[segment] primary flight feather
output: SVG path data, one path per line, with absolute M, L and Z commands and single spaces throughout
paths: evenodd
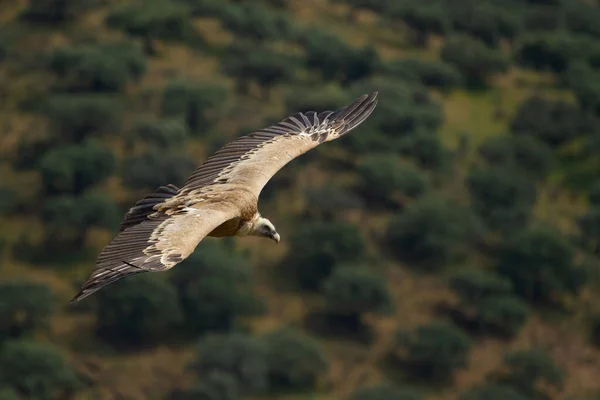
M 143 272 L 155 272 L 170 269 L 188 257 L 204 237 L 251 236 L 267 237 L 279 243 L 280 237 L 272 223 L 260 215 L 257 205 L 259 196 L 263 188 L 273 175 L 293 159 L 324 142 L 336 139 L 344 135 L 366 120 L 376 107 L 377 91 L 367 95 L 362 95 L 351 104 L 336 111 L 298 113 L 288 117 L 276 124 L 251 133 L 225 145 L 194 171 L 182 188 L 170 184 L 162 187 L 138 202 L 125 215 L 119 229 L 120 233 L 102 251 L 90 276 L 72 301 L 78 301 L 106 286 L 128 276 Z

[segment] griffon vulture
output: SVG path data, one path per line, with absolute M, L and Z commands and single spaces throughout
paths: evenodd
M 297 113 L 271 126 L 251 133 L 225 145 L 194 171 L 182 188 L 171 185 L 163 186 L 136 203 L 124 216 L 119 229 L 120 233 L 103 249 L 90 276 L 72 301 L 78 301 L 106 286 L 128 276 L 143 272 L 155 272 L 168 270 L 188 257 L 204 237 L 251 236 L 267 237 L 278 243 L 281 239 L 273 224 L 258 213 L 257 202 L 262 189 L 272 176 L 293 159 L 323 143 L 341 137 L 366 120 L 376 107 L 377 91 L 367 95 L 363 95 L 346 107 L 333 111 Z

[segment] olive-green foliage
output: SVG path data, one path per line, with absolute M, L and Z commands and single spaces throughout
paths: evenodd
M 516 292 L 523 297 L 534 303 L 551 304 L 556 300 L 556 296 L 571 293 L 576 293 L 585 280 L 584 271 L 574 265 L 574 249 L 567 239 L 555 229 L 543 226 L 535 225 L 516 232 L 501 245 L 497 268 L 498 272 L 512 281 Z
M 226 99 L 226 89 L 218 84 L 189 82 L 181 78 L 177 78 L 168 82 L 164 89 L 162 96 L 161 108 L 163 116 L 182 118 L 191 132 L 197 134 L 204 134 L 212 128 L 216 120 L 215 111 Z
M 261 42 L 272 40 L 279 40 L 294 39 L 295 29 L 290 16 L 287 12 L 279 10 L 274 10 L 270 7 L 256 2 L 241 2 L 236 4 L 231 4 L 218 16 L 222 21 L 224 27 L 240 38 L 249 39 Z
M 57 144 L 54 141 L 47 137 L 41 138 L 36 138 L 20 137 L 16 145 L 14 153 L 11 158 L 11 167 L 17 171 L 29 170 L 35 168 L 40 159 L 51 149 Z
M 70 398 L 82 387 L 82 383 L 71 368 L 67 365 L 61 353 L 53 347 L 40 343 L 20 340 L 6 342 L 0 349 L 0 385 L 13 389 L 23 398 L 46 400 L 57 400 Z
M 600 315 L 596 314 L 595 314 L 590 317 L 591 322 L 590 323 L 590 338 L 593 343 L 597 346 L 600 346 Z
M 9 387 L 5 386 L 0 386 L 0 399 L 5 400 L 20 400 L 17 391 Z
M 442 61 L 431 61 L 414 58 L 402 58 L 404 59 L 393 60 L 382 65 L 383 72 L 393 78 L 397 78 L 411 82 L 419 82 L 426 86 L 439 89 L 447 93 L 458 86 L 462 83 L 462 77 L 458 70 L 454 66 Z
M 516 335 L 525 322 L 530 311 L 526 304 L 514 295 L 511 282 L 507 279 L 501 277 L 494 273 L 479 269 L 466 269 L 452 274 L 449 279 L 449 286 L 458 296 L 460 300 L 457 311 L 459 312 L 460 320 L 476 332 L 509 337 Z
M 119 4 L 111 10 L 106 19 L 106 23 L 109 27 L 122 30 L 132 36 L 143 38 L 145 40 L 146 50 L 153 51 L 153 41 L 158 39 L 165 40 L 169 40 L 188 41 L 197 38 L 190 20 L 191 13 L 189 8 L 183 4 L 166 0 L 145 0 L 138 3 L 125 3 Z
M 406 198 L 411 199 L 420 197 L 425 191 L 427 186 L 427 177 L 421 170 L 402 160 L 396 155 L 392 154 L 375 154 L 365 157 L 359 164 L 357 170 L 359 177 L 358 191 L 368 202 L 372 207 L 385 208 L 393 208 L 404 202 Z
M 0 186 L 0 215 L 6 213 L 6 214 L 10 213 L 17 208 L 19 201 L 18 195 L 15 191 L 8 187 Z
M 420 400 L 421 396 L 413 390 L 403 389 L 390 384 L 381 384 L 377 385 L 357 388 L 348 399 L 350 400 Z
M 442 123 L 442 111 L 439 103 L 435 101 L 423 86 L 402 81 L 379 78 L 375 78 L 366 82 L 361 82 L 352 88 L 352 92 L 358 95 L 377 90 L 381 100 L 378 104 L 377 109 L 361 126 L 362 134 L 347 135 L 341 143 L 355 152 L 402 150 L 405 152 L 424 155 L 429 153 L 415 150 L 414 140 L 418 132 L 435 132 Z M 431 157 L 423 156 L 423 161 L 431 161 Z
M 227 15 L 227 14 L 233 5 L 229 1 L 215 0 L 177 0 L 177 2 L 184 4 L 189 8 L 192 15 L 196 16 L 205 17 L 213 17 L 222 18 Z
M 306 56 L 306 66 L 312 70 L 318 71 L 324 81 L 336 81 L 345 85 L 368 77 L 375 72 L 378 64 L 378 55 L 375 49 L 369 46 L 358 49 L 349 45 L 337 36 L 327 31 L 313 27 L 308 29 L 304 32 L 300 41 L 305 48 Z
M 285 99 L 286 112 L 291 115 L 300 112 L 305 112 L 310 111 L 321 112 L 327 110 L 336 110 L 344 106 L 349 99 L 349 95 L 337 86 L 329 86 L 323 87 L 319 85 L 313 86 L 299 85 L 295 85 L 286 90 Z
M 564 371 L 556 365 L 554 361 L 546 351 L 538 348 L 514 351 L 507 354 L 504 359 L 506 370 L 497 373 L 495 380 L 499 383 L 509 386 L 527 398 L 546 400 L 553 398 L 550 394 L 546 393 L 547 388 L 561 389 L 565 376 Z
M 590 62 L 596 65 L 600 59 L 600 46 L 595 39 L 582 35 L 570 34 L 563 30 L 557 30 L 553 32 L 542 32 L 525 35 L 519 47 L 516 52 L 516 60 L 520 65 L 538 70 L 547 70 L 559 73 L 564 73 L 572 63 Z
M 520 393 L 508 385 L 496 384 L 492 383 L 471 388 L 461 395 L 460 400 L 529 400 L 530 398 Z
M 233 333 L 228 335 L 209 336 L 202 339 L 198 346 L 198 359 L 190 365 L 191 369 L 200 379 L 205 375 L 217 372 L 228 374 L 235 380 L 239 392 L 244 395 L 263 392 L 268 388 L 269 382 L 268 378 L 269 366 L 267 360 L 267 346 L 260 339 L 240 333 Z
M 444 322 L 433 322 L 426 325 L 421 325 L 413 332 L 401 330 L 397 333 L 391 356 L 395 363 L 402 366 L 406 374 L 416 379 L 427 381 L 436 384 L 444 384 L 451 381 L 455 369 L 466 368 L 471 345 L 469 337 L 463 332 L 454 326 Z
M 82 141 L 91 134 L 98 134 L 118 131 L 122 123 L 123 106 L 120 98 L 108 95 L 82 93 L 84 94 L 63 94 L 51 96 L 46 103 L 45 112 L 50 120 L 53 137 L 60 142 L 78 143 Z
M 144 154 L 130 158 L 125 160 L 122 172 L 122 179 L 124 184 L 133 189 L 142 188 L 149 190 L 154 190 L 161 185 L 165 185 L 170 183 L 178 186 L 183 184 L 197 166 L 197 162 L 190 157 L 180 153 L 165 152 L 157 149 L 153 149 Z
M 578 223 L 581 233 L 581 238 L 586 247 L 596 252 L 598 251 L 598 238 L 600 238 L 600 207 L 594 204 L 579 218 Z
M 489 46 L 497 46 L 500 40 L 504 38 L 509 39 L 513 39 L 520 32 L 521 19 L 518 11 L 488 2 L 481 2 L 474 0 L 465 0 L 467 1 L 454 2 L 448 8 L 453 27 L 455 31 L 467 34 L 480 39 Z
M 241 400 L 239 392 L 238 384 L 234 376 L 226 372 L 222 372 L 217 369 L 199 377 L 192 387 L 185 390 L 181 393 L 178 393 L 171 397 L 171 400 Z
M 73 19 L 92 4 L 92 0 L 30 0 L 29 4 L 24 13 L 25 18 L 35 22 L 50 23 L 62 23 Z
M 600 180 L 596 180 L 592 185 L 590 185 L 588 192 L 588 199 L 590 204 L 594 206 L 599 206 L 600 204 Z
M 307 207 L 303 214 L 309 218 L 321 220 L 333 220 L 344 213 L 349 210 L 365 210 L 363 200 L 355 193 L 343 185 L 342 184 L 326 184 L 319 187 L 312 187 L 307 189 L 304 194 Z
M 464 77 L 468 86 L 477 88 L 486 86 L 488 78 L 494 74 L 504 72 L 508 67 L 509 63 L 506 57 L 498 50 L 487 47 L 485 43 L 479 38 L 463 35 L 454 35 L 447 39 L 441 51 L 441 56 L 442 60 L 456 67 Z
M 284 327 L 266 334 L 259 339 L 265 344 L 268 369 L 268 376 L 271 390 L 290 392 L 297 392 L 314 390 L 319 380 L 326 372 L 328 368 L 328 363 L 317 342 L 300 331 L 289 327 Z
M 242 41 L 236 41 L 227 48 L 226 55 L 221 58 L 221 69 L 227 75 L 236 79 L 238 93 L 247 93 L 249 89 L 249 82 L 253 81 L 263 88 L 263 96 L 266 98 L 269 94 L 269 89 L 278 84 L 290 80 L 294 73 L 296 64 L 292 58 L 284 54 L 277 53 L 265 47 L 256 47 Z
M 188 137 L 188 130 L 186 125 L 181 118 L 168 118 L 148 120 L 147 117 L 136 122 L 127 139 L 132 147 L 136 142 L 141 142 L 148 146 L 156 147 L 163 150 L 178 147 L 184 143 Z
M 426 271 L 432 271 L 442 268 L 447 264 L 462 257 L 474 242 L 479 226 L 469 210 L 441 197 L 431 195 L 410 204 L 402 213 L 390 218 L 387 227 L 385 240 L 391 254 L 399 260 L 413 264 Z
M 327 311 L 331 314 L 358 318 L 362 313 L 378 313 L 385 314 L 390 312 L 393 308 L 391 295 L 387 287 L 384 277 L 364 267 L 347 266 L 338 268 L 334 271 L 332 275 L 325 280 L 323 287 L 323 292 L 325 299 Z
M 479 149 L 479 153 L 490 167 L 514 168 L 519 168 L 519 175 L 526 175 L 536 179 L 541 179 L 545 178 L 555 165 L 555 157 L 551 147 L 535 137 L 527 136 L 502 135 L 492 137 L 483 142 Z
M 113 152 L 94 141 L 87 141 L 83 144 L 55 148 L 47 152 L 39 162 L 43 191 L 47 194 L 80 194 L 86 189 L 101 182 L 113 174 L 116 166 L 116 160 Z
M 532 181 L 513 168 L 506 168 L 505 166 L 488 168 L 483 169 L 474 165 L 470 171 L 466 181 L 470 195 L 472 206 L 489 228 L 494 230 L 498 229 L 508 233 L 527 224 L 536 200 L 536 188 Z
M 597 22 L 600 20 L 600 8 L 595 4 L 589 4 L 584 2 L 572 1 L 567 1 L 563 3 L 564 15 L 564 19 L 566 27 L 570 32 L 586 35 L 596 38 L 596 39 L 600 37 L 600 29 Z
M 432 132 L 423 130 L 419 130 L 399 140 L 398 145 L 398 150 L 401 154 L 414 160 L 420 167 L 434 170 L 438 170 L 445 164 L 448 159 L 448 154 L 441 141 L 438 135 Z
M 107 43 L 58 48 L 51 56 L 49 64 L 50 69 L 58 76 L 58 88 L 70 92 L 83 92 L 87 91 L 98 92 L 109 92 L 122 91 L 128 82 L 140 78 L 146 69 L 146 61 L 140 48 L 133 43 L 127 42 L 111 42 Z
M 44 203 L 42 210 L 42 219 L 48 228 L 52 230 L 53 228 L 73 230 L 76 235 L 83 235 L 88 227 L 97 227 L 111 230 L 116 228 L 121 218 L 121 213 L 119 209 L 112 199 L 104 193 L 87 192 L 80 196 L 75 196 L 65 195 L 48 198 Z
M 450 31 L 451 27 L 451 22 L 447 9 L 443 7 L 441 2 L 435 1 L 431 1 L 425 2 L 417 0 L 401 2 L 401 6 L 393 7 L 387 15 L 392 21 L 397 20 L 403 21 L 412 30 L 412 42 L 416 45 L 423 46 L 427 44 L 427 40 L 432 34 L 444 35 Z
M 237 317 L 255 314 L 260 311 L 260 304 L 252 290 L 252 269 L 247 265 L 248 261 L 238 254 L 212 241 L 206 241 L 201 243 L 197 251 L 180 264 L 177 269 L 173 270 L 170 280 L 176 287 L 182 310 L 185 316 L 185 329 L 196 334 L 208 331 L 228 331 L 236 327 Z
M 8 337 L 15 338 L 20 337 L 38 328 L 44 328 L 48 320 L 54 309 L 54 296 L 50 288 L 46 285 L 20 280 L 13 280 L 0 283 L 0 340 L 4 339 Z
M 146 273 L 137 276 L 127 277 L 117 283 L 108 286 L 97 292 L 96 331 L 100 337 L 116 345 L 133 345 L 152 344 L 161 339 L 171 332 L 173 328 L 182 322 L 183 317 L 175 288 L 161 276 L 150 273 Z
M 536 95 L 525 100 L 521 105 L 520 105 L 514 118 L 511 123 L 511 130 L 517 135 L 528 135 L 538 139 L 553 147 L 562 145 L 572 138 L 592 131 L 596 125 L 594 120 L 584 113 L 574 105 L 561 100 L 548 100 Z
M 315 290 L 319 288 L 323 280 L 333 272 L 337 264 L 350 261 L 355 262 L 359 261 L 365 254 L 365 245 L 359 229 L 355 226 L 344 222 L 322 222 L 316 221 L 301 224 L 297 224 L 289 240 L 290 248 L 281 268 L 286 276 L 293 277 L 301 288 L 308 290 Z
M 557 7 L 550 7 L 543 6 L 539 7 L 531 7 L 524 13 L 523 24 L 523 31 L 530 33 L 534 33 L 547 32 L 551 34 L 560 29 L 563 21 L 563 13 Z
M 573 63 L 566 72 L 566 81 L 568 85 L 573 91 L 582 109 L 591 111 L 597 114 L 600 109 L 600 85 L 598 82 L 600 78 L 600 75 L 595 68 L 583 63 Z

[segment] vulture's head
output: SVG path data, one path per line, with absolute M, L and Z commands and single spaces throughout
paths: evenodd
M 265 237 L 273 240 L 278 244 L 280 240 L 280 236 L 277 232 L 274 226 L 268 219 L 261 217 L 260 216 L 254 225 L 253 235 L 258 236 Z

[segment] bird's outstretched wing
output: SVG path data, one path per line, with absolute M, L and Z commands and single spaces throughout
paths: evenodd
M 143 272 L 162 271 L 172 268 L 190 255 L 201 240 L 215 228 L 224 222 L 236 216 L 236 212 L 233 207 L 192 208 L 183 206 L 177 209 L 164 212 L 154 212 L 147 216 L 145 220 L 125 229 L 106 246 L 98 257 L 95 268 L 79 292 L 71 301 L 78 301 L 90 295 L 105 286 L 113 283 L 125 277 Z M 126 216 L 124 223 L 131 215 L 131 210 Z
M 224 146 L 197 168 L 181 189 L 181 193 L 192 193 L 208 186 L 216 188 L 221 184 L 232 184 L 249 189 L 257 198 L 265 185 L 282 167 L 295 158 L 324 142 L 336 139 L 344 135 L 362 123 L 375 109 L 377 102 L 377 91 L 367 95 L 362 95 L 351 104 L 336 111 L 326 111 L 319 113 L 312 111 L 289 116 L 280 122 L 242 137 Z

